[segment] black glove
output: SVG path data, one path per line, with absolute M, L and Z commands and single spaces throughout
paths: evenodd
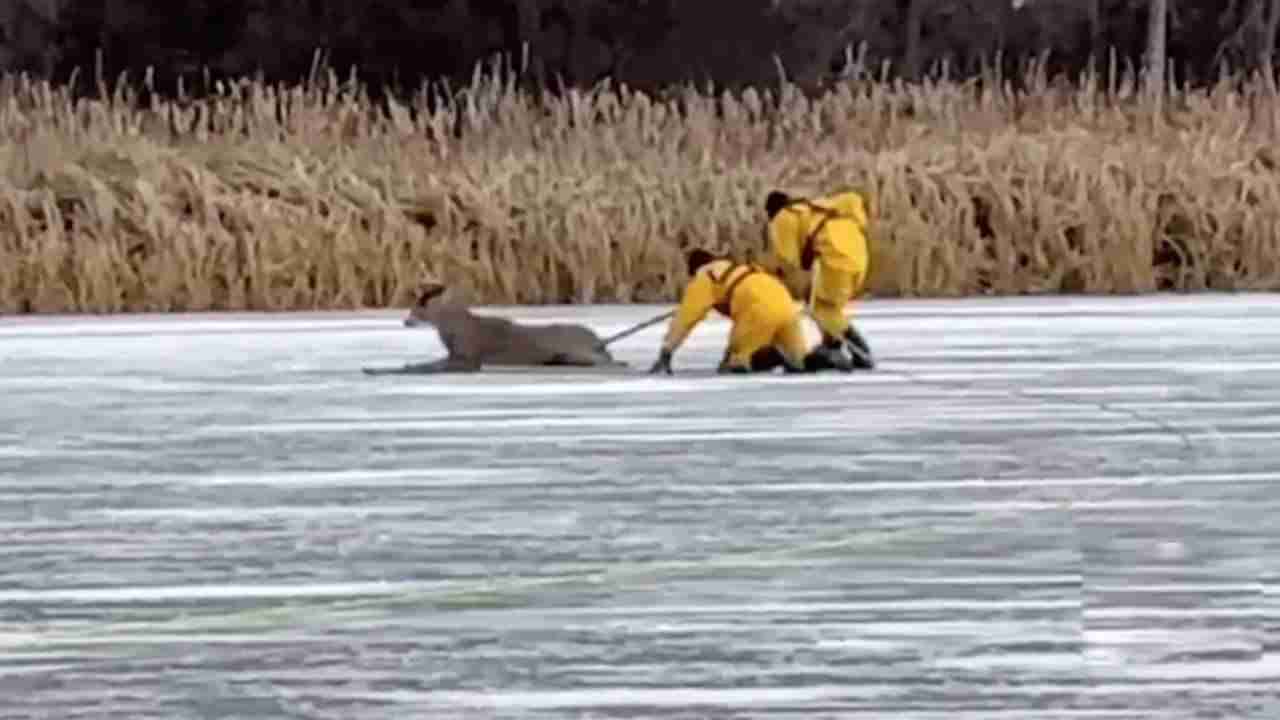
M 664 371 L 669 375 L 674 374 L 671 367 L 672 353 L 669 349 L 663 348 L 660 352 L 657 360 L 650 369 L 649 374 L 657 374 Z

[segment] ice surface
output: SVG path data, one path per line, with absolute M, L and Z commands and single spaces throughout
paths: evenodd
M 636 371 L 366 377 L 360 368 L 424 360 L 443 352 L 433 331 L 402 327 L 402 312 L 0 318 L 0 718 L 748 717 L 974 719 L 1280 717 L 1280 295 L 876 301 L 855 308 L 882 366 L 872 373 L 802 377 L 714 377 L 727 325 L 711 318 L 675 357 L 675 377 L 647 377 L 663 327 L 648 328 L 613 347 Z M 486 308 L 530 322 L 577 321 L 612 335 L 669 307 Z

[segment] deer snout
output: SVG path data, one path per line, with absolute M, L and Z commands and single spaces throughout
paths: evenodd
M 405 327 L 413 328 L 419 325 L 419 321 L 413 317 L 409 316 L 404 319 L 403 323 Z

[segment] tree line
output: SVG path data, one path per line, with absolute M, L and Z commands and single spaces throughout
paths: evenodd
M 1270 70 L 1280 23 L 1280 0 L 697 0 L 233 0 L 0 0 L 0 66 L 64 81 L 76 74 L 86 83 L 95 70 L 112 79 L 125 71 L 138 78 L 150 68 L 155 86 L 171 90 L 180 78 L 192 90 L 205 79 L 259 74 L 268 81 L 295 81 L 308 76 L 319 52 L 325 65 L 345 74 L 352 67 L 374 88 L 418 89 L 424 80 L 465 82 L 478 63 L 502 55 L 531 87 L 587 86 L 606 78 L 646 90 L 689 82 L 729 89 L 771 83 L 783 76 L 803 86 L 821 86 L 854 58 L 893 77 L 917 79 L 944 68 L 954 78 L 966 77 L 998 67 L 1013 79 L 1034 59 L 1052 74 L 1074 74 L 1092 68 L 1104 73 L 1140 66 L 1160 54 L 1179 82 L 1212 83 L 1224 70 Z

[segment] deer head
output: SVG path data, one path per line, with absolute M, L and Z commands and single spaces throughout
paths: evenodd
M 422 285 L 418 297 L 404 321 L 405 327 L 416 327 L 422 325 L 435 325 L 438 311 L 444 304 L 444 296 L 447 289 L 443 284 L 433 282 Z

